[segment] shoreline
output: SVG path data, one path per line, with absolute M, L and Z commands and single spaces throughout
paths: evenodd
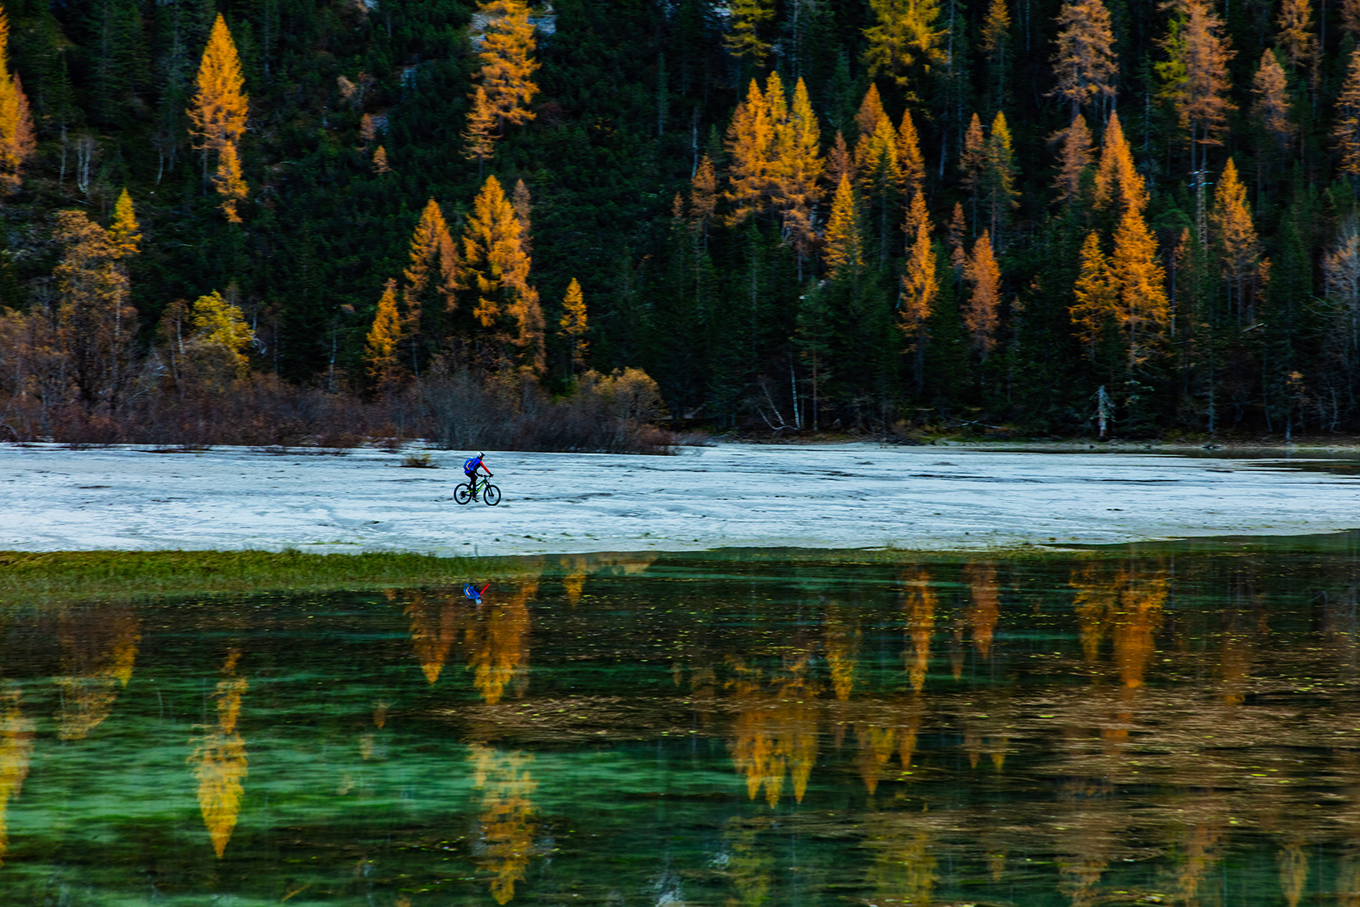
M 1360 458 L 1343 449 L 1235 450 L 1047 450 L 996 443 L 907 446 L 854 442 L 792 445 L 725 443 L 681 450 L 678 456 L 486 452 L 505 499 L 498 507 L 452 502 L 464 453 L 421 448 L 440 469 L 401 468 L 404 451 L 357 449 L 344 456 L 223 448 L 167 454 L 136 446 L 71 450 L 57 445 L 0 446 L 0 550 L 29 552 L 178 550 L 348 552 L 402 552 L 456 557 L 714 550 L 722 548 L 884 549 L 956 553 L 1037 546 L 1092 545 L 1218 536 L 1287 536 L 1332 533 L 1360 527 L 1355 499 L 1360 477 L 1344 460 Z

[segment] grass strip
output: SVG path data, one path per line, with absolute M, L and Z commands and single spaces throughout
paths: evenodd
M 352 554 L 329 554 L 294 551 L 173 551 L 0 552 L 0 603 L 25 603 L 67 598 L 134 598 L 174 595 L 261 593 L 285 591 L 359 590 L 397 586 L 436 586 L 489 578 L 509 578 L 523 571 L 512 559 L 443 557 L 412 553 L 375 552 Z

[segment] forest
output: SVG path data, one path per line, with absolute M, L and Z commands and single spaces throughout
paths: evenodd
M 913 442 L 938 435 L 1283 440 L 1360 430 L 1360 0 L 560 0 L 533 9 L 519 0 L 7 0 L 0 54 L 0 440 L 345 446 L 371 438 L 428 438 L 448 447 L 651 450 L 689 429 L 746 436 L 874 435 Z

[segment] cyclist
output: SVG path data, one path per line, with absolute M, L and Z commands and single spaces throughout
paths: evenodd
M 484 457 L 484 453 L 480 453 L 475 457 L 469 458 L 463 465 L 464 472 L 468 479 L 472 500 L 477 500 L 477 474 L 479 467 L 489 478 L 493 475 L 483 462 Z

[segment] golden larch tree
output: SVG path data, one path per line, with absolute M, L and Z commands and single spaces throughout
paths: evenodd
M 826 231 L 824 257 L 828 272 L 832 280 L 846 279 L 858 273 L 863 265 L 862 235 L 859 220 L 858 204 L 853 186 L 848 177 L 842 177 L 834 198 Z
M 573 278 L 568 286 L 563 305 L 563 315 L 559 322 L 559 336 L 563 337 L 569 344 L 571 366 L 573 377 L 578 369 L 584 369 L 589 343 L 584 339 L 588 328 L 587 309 L 582 290 L 577 279 Z
M 1223 276 L 1228 286 L 1231 306 L 1241 326 L 1254 319 L 1255 291 L 1261 275 L 1262 249 L 1247 201 L 1246 188 L 1240 179 L 1234 162 L 1230 158 L 1215 188 L 1214 202 L 1210 217 L 1215 249 L 1220 261 Z
M 1254 77 L 1252 92 L 1256 97 L 1253 107 L 1253 117 L 1274 143 L 1278 152 L 1287 151 L 1295 131 L 1292 115 L 1286 74 L 1272 51 L 1266 48 Z
M 821 182 L 825 167 L 820 151 L 820 128 L 804 81 L 800 78 L 795 87 L 793 102 L 782 114 L 772 102 L 773 128 L 772 180 L 776 209 L 781 213 L 783 237 L 795 250 L 801 260 L 811 253 L 816 241 L 812 213 L 824 195 Z M 777 75 L 771 74 L 771 83 Z
M 965 278 L 971 287 L 963 311 L 964 322 L 971 336 L 973 349 L 985 360 L 995 346 L 997 329 L 999 322 L 1001 271 L 993 253 L 989 234 L 985 229 L 976 242 L 966 264 Z
M 1100 159 L 1095 179 L 1095 204 L 1098 209 L 1113 205 L 1118 215 L 1127 210 L 1143 211 L 1148 201 L 1145 180 L 1136 170 L 1131 149 L 1124 135 L 1118 114 L 1112 112 L 1103 139 Z
M 1113 81 L 1118 72 L 1117 60 L 1113 49 L 1114 37 L 1109 13 L 1102 0 L 1066 0 L 1057 18 L 1058 31 L 1052 61 L 1057 85 L 1049 96 L 1062 97 L 1070 103 L 1072 118 L 1094 102 L 1099 102 L 1101 114 L 1112 103 L 1116 92 Z
M 730 159 L 728 175 L 729 189 L 726 196 L 732 206 L 731 223 L 736 225 L 763 208 L 769 191 L 773 152 L 774 130 L 767 101 L 756 80 L 752 79 L 745 99 L 737 106 L 727 133 L 727 149 Z
M 465 129 L 461 136 L 464 143 L 463 155 L 468 159 L 478 161 L 480 175 L 484 162 L 494 156 L 496 134 L 499 127 L 497 114 L 492 107 L 484 87 L 479 84 L 473 93 Z
M 761 37 L 761 31 L 774 17 L 775 12 L 773 0 L 734 0 L 728 5 L 730 28 L 724 39 L 724 45 L 737 58 L 747 60 L 756 67 L 762 66 L 771 49 L 771 44 Z
M 714 219 L 718 200 L 718 192 L 716 171 L 708 154 L 703 154 L 692 178 L 689 200 L 688 217 L 690 223 L 699 233 L 702 239 L 706 241 L 709 226 Z
M 848 178 L 852 183 L 858 178 L 853 154 L 848 145 L 842 132 L 838 130 L 827 155 L 826 169 L 827 185 L 831 187 L 831 191 L 840 184 L 842 178 Z
M 141 238 L 140 227 L 136 218 L 134 205 L 128 190 L 124 187 L 115 204 L 113 219 L 109 229 L 109 237 L 120 257 L 126 258 L 139 254 Z
M 867 45 L 863 58 L 871 77 L 888 76 L 904 89 L 909 81 L 908 69 L 918 62 L 927 68 L 943 57 L 942 41 L 945 29 L 937 27 L 940 9 L 938 0 L 869 0 L 874 22 L 864 30 Z
M 1173 30 L 1162 43 L 1170 58 L 1156 67 L 1165 84 L 1163 93 L 1173 104 L 1180 126 L 1188 132 L 1187 138 L 1192 152 L 1191 171 L 1202 169 L 1207 147 L 1222 144 L 1222 136 L 1227 128 L 1227 116 L 1236 107 L 1227 96 L 1231 86 L 1227 65 L 1235 54 L 1229 47 L 1222 21 L 1210 8 L 1208 0 L 1176 0 L 1177 18 L 1173 20 Z
M 1344 82 L 1335 105 L 1335 118 L 1332 134 L 1333 146 L 1339 158 L 1339 172 L 1351 178 L 1353 183 L 1360 182 L 1360 48 L 1351 53 Z
M 1360 38 L 1360 0 L 1341 0 L 1341 25 L 1343 32 L 1353 38 Z
M 987 88 L 994 104 L 999 107 L 1003 102 L 1009 63 L 1008 59 L 1011 41 L 1011 19 L 1007 5 L 1007 0 L 991 0 L 988 10 L 980 31 L 981 48 L 986 58 L 989 72 L 989 81 L 996 80 Z
M 1279 15 L 1277 21 L 1279 29 L 1276 42 L 1291 70 L 1296 76 L 1306 74 L 1312 77 L 1314 67 L 1317 61 L 1318 41 L 1315 35 L 1311 0 L 1281 0 Z
M 541 374 L 544 364 L 543 337 L 544 323 L 537 291 L 530 283 L 531 259 L 525 247 L 521 222 L 495 175 L 488 177 L 476 199 L 462 238 L 461 286 L 467 288 L 475 297 L 474 318 L 485 329 L 494 354 L 504 361 L 532 374 Z
M 1102 251 L 1098 235 L 1093 230 L 1085 239 L 1080 254 L 1080 270 L 1073 287 L 1074 303 L 1068 308 L 1076 335 L 1089 359 L 1095 361 L 1099 344 L 1106 332 L 1113 329 L 1117 323 L 1118 287 L 1111 272 L 1109 260 Z
M 964 185 L 975 201 L 981 187 L 980 182 L 982 173 L 986 165 L 986 141 L 980 118 L 975 112 L 970 119 L 959 160 L 959 167 Z
M 875 85 L 871 83 L 860 103 L 855 119 L 859 145 L 863 144 L 867 138 L 872 136 L 877 129 L 880 121 L 887 117 L 883 107 L 880 93 Z
M 375 173 L 381 175 L 387 174 L 391 172 L 391 168 L 385 146 L 379 145 L 373 154 L 372 166 Z
M 479 18 L 486 23 L 477 56 L 482 66 L 477 76 L 489 107 L 493 111 L 500 131 L 506 125 L 520 125 L 535 117 L 530 105 L 539 88 L 532 78 L 540 65 L 532 58 L 536 49 L 535 26 L 529 17 L 528 7 L 520 0 L 494 0 L 479 9 Z
M 397 281 L 390 278 L 385 282 L 384 291 L 378 304 L 373 324 L 366 338 L 364 360 L 367 372 L 375 385 L 382 389 L 390 388 L 398 382 L 401 371 L 398 360 L 398 349 L 402 334 L 402 320 L 398 307 Z
M 990 228 L 995 244 L 999 246 L 1003 231 L 1010 209 L 1018 205 L 1017 198 L 1020 192 L 1014 187 L 1018 174 L 1010 130 L 1003 112 L 998 111 L 994 119 L 985 144 L 984 155 L 985 162 L 982 174 L 982 191 L 990 216 Z
M 11 192 L 16 191 L 21 182 L 21 172 L 24 165 L 36 150 L 36 141 L 30 107 L 18 75 L 10 73 L 8 48 L 9 24 L 4 10 L 0 7 L 0 190 Z
M 1092 137 L 1084 116 L 1078 114 L 1067 128 L 1059 134 L 1060 156 L 1059 171 L 1053 185 L 1058 190 L 1057 201 L 1070 204 L 1080 200 L 1083 178 L 1093 160 L 1093 146 Z
M 221 209 L 229 223 L 242 223 L 237 207 L 239 203 L 245 200 L 248 194 L 248 188 L 242 176 L 236 143 L 227 143 L 220 151 L 214 182 L 216 190 L 223 198 Z
M 1158 260 L 1156 240 L 1138 210 L 1129 207 L 1122 215 L 1114 237 L 1114 251 L 1111 261 L 1111 273 L 1119 288 L 1117 323 L 1123 335 L 1129 370 L 1142 363 L 1151 356 L 1162 331 L 1170 321 L 1170 307 L 1165 285 L 1165 272 Z
M 403 274 L 405 281 L 402 294 L 404 306 L 402 339 L 413 372 L 420 375 L 422 352 L 438 345 L 444 315 L 456 309 L 459 280 L 459 264 L 457 248 L 438 204 L 431 198 L 427 203 L 413 232 L 408 251 L 408 265 Z
M 907 198 L 912 198 L 920 190 L 924 189 L 925 173 L 925 165 L 917 129 L 909 111 L 904 111 L 897 133 L 897 158 L 902 177 L 904 193 Z
M 192 342 L 204 352 L 220 358 L 237 377 L 244 376 L 248 370 L 249 360 L 246 351 L 255 341 L 255 337 L 240 307 L 222 296 L 219 291 L 215 291 L 194 301 L 189 313 L 194 332 Z
M 130 285 L 122 253 L 105 230 L 78 210 L 58 212 L 56 237 L 65 251 L 54 273 L 58 292 L 58 348 L 66 355 L 81 404 L 88 410 L 102 402 L 115 409 L 131 375 L 132 347 L 136 332 L 136 311 L 129 302 Z
M 916 387 L 919 394 L 924 385 L 924 370 L 926 339 L 926 323 L 933 311 L 940 290 L 936 270 L 936 261 L 928 217 L 921 217 L 915 229 L 913 240 L 909 247 L 902 275 L 899 299 L 898 326 L 908 341 L 908 351 L 912 353 Z M 915 198 L 922 197 L 919 190 Z
M 220 13 L 214 22 L 196 79 L 196 91 L 188 112 L 193 125 L 192 134 L 197 137 L 204 155 L 204 170 L 206 175 L 209 155 L 220 154 L 225 145 L 237 145 L 246 129 L 248 103 L 237 49 L 223 17 Z

